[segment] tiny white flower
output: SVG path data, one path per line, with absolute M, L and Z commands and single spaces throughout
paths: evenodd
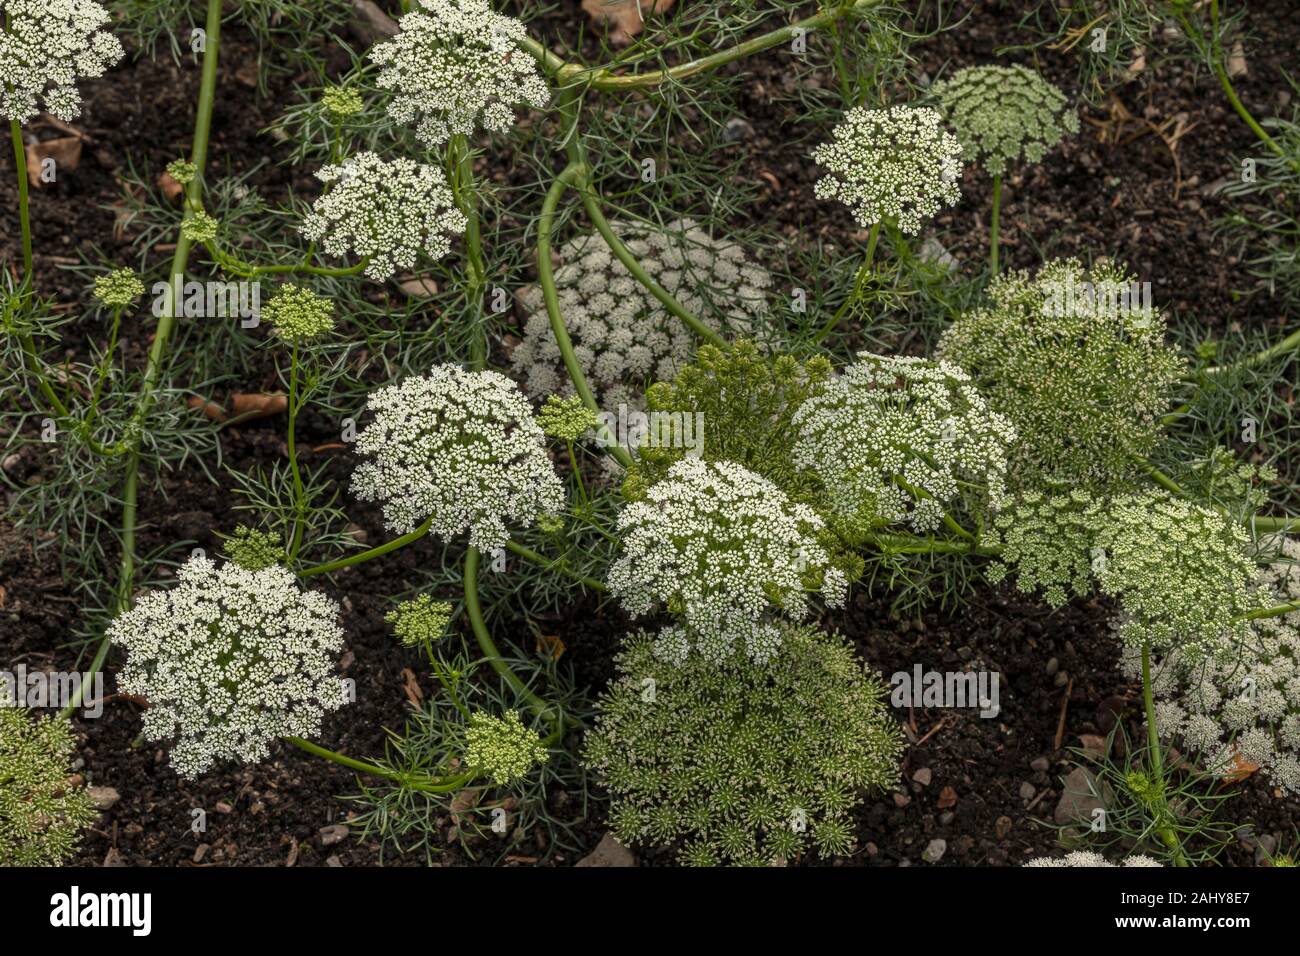
M 80 114 L 81 96 L 75 84 L 78 79 L 100 77 L 124 55 L 117 37 L 99 30 L 111 20 L 107 10 L 94 0 L 0 0 L 0 116 L 23 123 L 39 112 L 38 98 L 48 113 L 68 122 Z
M 436 260 L 450 252 L 450 237 L 464 232 L 467 224 L 440 168 L 401 158 L 387 162 L 372 152 L 360 152 L 340 165 L 323 167 L 316 176 L 333 187 L 313 203 L 311 212 L 305 216 L 299 230 L 309 241 L 318 242 L 326 254 L 341 257 L 351 252 L 369 260 L 364 274 L 378 281 L 388 278 L 399 269 L 413 269 L 421 252 Z
M 780 646 L 779 618 L 799 621 L 810 611 L 805 586 L 820 576 L 820 588 L 828 606 L 843 606 L 847 590 L 846 576 L 833 566 L 816 537 L 825 525 L 810 507 L 792 502 L 771 482 L 736 463 L 684 458 L 673 464 L 665 478 L 648 488 L 645 499 L 626 506 L 617 523 L 623 554 L 609 570 L 609 587 L 630 614 L 642 615 L 661 605 L 682 614 L 697 649 L 708 659 L 721 662 L 739 639 L 752 659 L 759 662 L 769 660 Z M 668 628 L 662 653 L 668 659 L 681 659 L 686 635 Z
M 109 638 L 127 649 L 127 662 L 117 677 L 120 692 L 145 697 L 150 704 L 143 716 L 143 735 L 149 740 L 177 739 L 171 751 L 171 764 L 182 777 L 193 778 L 219 760 L 257 761 L 268 757 L 270 742 L 284 736 L 312 737 L 320 731 L 322 716 L 346 703 L 343 683 L 336 671 L 335 657 L 344 644 L 338 606 L 322 593 L 301 591 L 293 574 L 279 565 L 252 570 L 230 563 L 218 568 L 206 558 L 196 557 L 180 568 L 176 587 L 145 594 L 134 607 L 117 616 L 108 629 Z
M 407 533 L 431 516 L 433 531 L 447 538 L 468 530 L 471 545 L 485 552 L 501 546 L 510 538 L 507 523 L 527 527 L 542 513 L 559 511 L 564 505 L 564 490 L 546 453 L 544 434 L 524 396 L 513 381 L 494 371 L 470 372 L 453 365 L 438 365 L 424 375 L 373 391 L 366 405 L 375 419 L 357 435 L 356 452 L 371 459 L 356 466 L 351 487 L 359 499 L 381 501 L 386 525 L 395 533 Z
M 417 138 L 431 146 L 443 144 L 454 134 L 471 134 L 476 126 L 502 133 L 514 123 L 513 107 L 520 104 L 540 109 L 549 101 L 549 91 L 534 59 L 516 46 L 527 34 L 521 21 L 495 13 L 485 0 L 421 0 L 418 8 L 399 19 L 400 33 L 370 50 L 370 58 L 381 67 L 376 84 L 394 93 L 387 112 L 399 123 L 414 123 Z
M 941 128 L 939 113 L 928 107 L 895 106 L 885 109 L 852 108 L 832 133 L 832 140 L 815 148 L 812 158 L 830 172 L 815 184 L 814 191 L 818 199 L 835 198 L 847 205 L 858 223 L 865 228 L 881 222 L 893 222 L 905 233 L 916 234 L 924 220 L 932 217 L 945 205 L 955 205 L 960 199 L 958 180 L 962 148 L 956 137 Z

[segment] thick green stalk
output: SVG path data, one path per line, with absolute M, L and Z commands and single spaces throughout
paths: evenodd
M 12 142 L 16 166 L 22 253 L 24 268 L 23 284 L 34 287 L 34 279 L 33 275 L 34 261 L 29 205 L 29 189 L 26 164 L 25 148 L 22 137 L 21 124 L 15 119 L 10 121 Z
M 837 5 L 816 14 L 725 49 L 670 68 L 635 74 L 618 75 L 612 72 L 617 66 L 587 67 L 570 63 L 531 39 L 522 40 L 518 44 L 562 83 L 580 83 L 597 90 L 620 91 L 653 88 L 665 83 L 678 80 L 722 66 L 776 46 L 793 42 L 797 37 L 832 25 L 852 13 L 878 5 L 885 0 L 856 0 L 851 4 Z
M 471 361 L 475 368 L 480 368 L 485 364 L 488 350 L 487 332 L 483 325 L 483 300 L 486 290 L 486 272 L 482 250 L 481 231 L 476 192 L 474 186 L 472 156 L 467 138 L 462 133 L 452 136 L 448 149 L 449 178 L 456 201 L 467 221 L 465 239 L 470 279 L 465 293 L 475 329 L 475 335 L 471 345 Z
M 476 640 L 488 663 L 508 686 L 524 699 L 535 713 L 559 726 L 564 721 L 564 717 L 555 706 L 548 704 L 524 684 L 522 680 L 515 674 L 501 654 L 486 626 L 482 613 L 478 590 L 478 571 L 480 563 L 480 552 L 471 546 L 466 553 L 464 565 L 464 595 L 466 611 Z
M 585 173 L 586 167 L 581 164 L 570 164 L 559 175 L 546 194 L 539 219 L 537 249 L 537 263 L 538 275 L 549 320 L 566 368 L 577 393 L 587 408 L 599 415 L 600 410 L 576 355 L 560 310 L 550 253 L 556 208 L 563 193 Z M 598 434 L 609 453 L 625 467 L 631 467 L 634 461 L 627 450 L 621 447 L 605 426 L 600 425 Z
M 206 166 L 211 124 L 215 100 L 222 0 L 208 0 L 205 26 L 206 38 L 191 159 L 198 172 L 187 188 L 187 219 L 200 202 L 203 172 Z M 176 318 L 176 287 L 181 286 L 192 244 L 182 232 L 178 239 L 168 275 L 168 288 L 141 384 L 136 414 L 140 422 L 147 418 L 161 374 L 169 336 Z M 142 431 L 138 428 L 125 438 L 128 444 L 121 524 L 121 555 L 116 600 L 117 610 L 125 610 L 131 604 L 136 566 L 135 545 L 138 508 L 139 469 L 141 452 Z M 95 673 L 106 658 L 109 640 L 106 634 L 101 640 L 91 673 Z M 82 693 L 78 691 L 63 712 L 68 715 L 80 706 Z

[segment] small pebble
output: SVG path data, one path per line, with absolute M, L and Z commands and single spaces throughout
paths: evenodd
M 922 859 L 929 863 L 936 863 L 943 857 L 947 849 L 947 844 L 945 840 L 941 838 L 937 838 L 930 841 L 922 855 Z

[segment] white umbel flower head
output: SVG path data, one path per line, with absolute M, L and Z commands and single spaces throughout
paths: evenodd
M 521 21 L 495 13 L 486 0 L 421 0 L 419 8 L 399 19 L 400 34 L 372 49 L 369 57 L 381 67 L 377 81 L 378 87 L 395 92 L 387 111 L 399 123 L 415 123 L 416 137 L 431 147 L 444 143 L 454 134 L 472 135 L 476 124 L 490 131 L 504 132 L 514 121 L 513 107 L 521 104 L 540 109 L 549 101 L 549 91 L 534 59 L 518 48 L 517 42 L 527 36 Z
M 815 184 L 815 194 L 818 199 L 836 198 L 849 207 L 858 223 L 865 228 L 883 222 L 895 223 L 904 233 L 917 234 L 923 221 L 934 216 L 943 205 L 955 205 L 960 199 L 959 176 L 962 148 L 957 138 L 941 127 L 939 112 L 927 107 L 897 106 L 879 109 L 856 107 L 845 114 L 844 121 L 832 130 L 833 141 L 819 145 L 811 156 L 830 173 Z
M 47 112 L 68 122 L 80 114 L 81 96 L 75 84 L 78 79 L 99 77 L 123 56 L 123 48 L 116 37 L 99 29 L 111 20 L 107 10 L 94 0 L 0 0 L 0 116 L 23 123 L 39 112 L 38 97 Z
M 367 406 L 375 419 L 357 435 L 356 452 L 371 457 L 355 469 L 351 487 L 359 499 L 382 501 L 386 526 L 395 533 L 408 533 L 430 517 L 433 531 L 450 538 L 468 529 L 471 546 L 487 552 L 504 545 L 509 538 L 507 523 L 529 527 L 541 513 L 558 512 L 564 505 L 564 490 L 545 451 L 545 437 L 527 401 L 513 381 L 494 371 L 469 372 L 451 364 L 435 366 L 426 377 L 414 377 L 371 393 Z
M 829 606 L 843 606 L 848 591 L 845 573 L 830 565 L 829 557 L 816 538 L 824 523 L 808 506 L 791 502 L 773 483 L 738 464 L 685 458 L 672 465 L 666 478 L 648 488 L 645 499 L 625 506 L 617 522 L 623 554 L 610 569 L 608 586 L 630 614 L 641 615 L 660 605 L 682 615 L 698 650 L 709 660 L 722 661 L 739 639 L 752 659 L 761 663 L 778 650 L 781 633 L 773 620 L 780 614 L 799 622 L 809 611 L 806 590 L 819 588 Z M 675 646 L 663 649 L 668 658 L 682 659 L 686 651 L 681 633 L 670 629 Z
M 1099 853 L 1092 851 L 1074 851 L 1061 858 L 1049 857 L 1040 857 L 1029 860 L 1024 866 L 1029 867 L 1062 868 L 1080 867 L 1089 868 L 1113 868 L 1118 865 L 1110 863 Z M 1160 867 L 1164 866 L 1158 860 L 1142 854 L 1136 854 L 1123 859 L 1118 867 Z
M 1153 692 L 1157 698 L 1157 723 L 1161 736 L 1203 756 L 1212 771 L 1233 777 L 1255 765 L 1279 788 L 1292 796 L 1300 795 L 1300 610 L 1283 616 L 1253 620 L 1245 639 L 1222 635 L 1212 653 L 1189 653 L 1177 647 L 1153 663 Z M 1256 583 L 1272 604 L 1300 602 L 1300 539 L 1282 538 L 1272 564 L 1261 570 Z M 1138 679 L 1141 671 L 1140 649 L 1131 646 L 1123 651 L 1122 668 L 1129 677 Z
M 308 241 L 319 242 L 327 255 L 343 257 L 350 252 L 369 260 L 364 274 L 375 280 L 384 280 L 400 269 L 413 269 L 421 251 L 436 260 L 450 252 L 450 236 L 463 234 L 468 221 L 456 204 L 442 169 L 401 158 L 386 162 L 373 152 L 360 152 L 338 166 L 326 166 L 316 173 L 318 179 L 334 185 L 312 204 L 312 211 L 305 216 L 299 230 Z
M 680 368 L 692 361 L 695 343 L 691 333 L 615 258 L 601 236 L 595 232 L 566 241 L 558 252 L 562 263 L 554 274 L 560 307 L 580 365 L 605 408 L 614 411 L 620 403 L 640 409 L 642 385 L 653 380 L 672 380 Z M 770 273 L 747 258 L 740 245 L 712 236 L 688 217 L 672 222 L 662 231 L 637 223 L 613 222 L 612 227 L 647 273 L 711 328 L 733 337 L 753 337 L 757 320 L 766 310 Z M 573 394 L 539 287 L 530 287 L 522 293 L 520 303 L 528 312 L 521 341 L 512 354 L 512 366 L 531 396 L 540 399 L 552 393 Z
M 814 471 L 826 487 L 832 510 L 847 522 L 872 524 L 908 521 L 921 534 L 938 528 L 948 507 L 961 499 L 963 482 L 977 482 L 987 490 L 981 503 L 997 509 L 1004 500 L 1008 448 L 1015 439 L 1015 430 L 1007 419 L 990 409 L 965 372 L 952 363 L 861 352 L 858 360 L 797 410 L 792 421 L 800 434 L 792 453 L 795 466 Z
M 344 684 L 335 669 L 335 656 L 344 642 L 337 604 L 320 593 L 300 591 L 293 574 L 280 565 L 252 570 L 195 556 L 179 569 L 177 585 L 169 590 L 150 592 L 112 622 L 107 635 L 128 651 L 127 663 L 117 677 L 120 692 L 147 697 L 150 706 L 143 714 L 143 735 L 152 741 L 176 737 L 171 753 L 172 766 L 184 777 L 193 778 L 223 758 L 251 762 L 267 758 L 271 741 L 284 736 L 311 737 L 320 731 L 322 715 L 345 704 Z

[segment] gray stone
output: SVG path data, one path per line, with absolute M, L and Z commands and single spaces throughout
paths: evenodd
M 607 832 L 595 849 L 576 863 L 576 867 L 634 867 L 638 865 L 635 855 L 618 841 L 612 832 Z

